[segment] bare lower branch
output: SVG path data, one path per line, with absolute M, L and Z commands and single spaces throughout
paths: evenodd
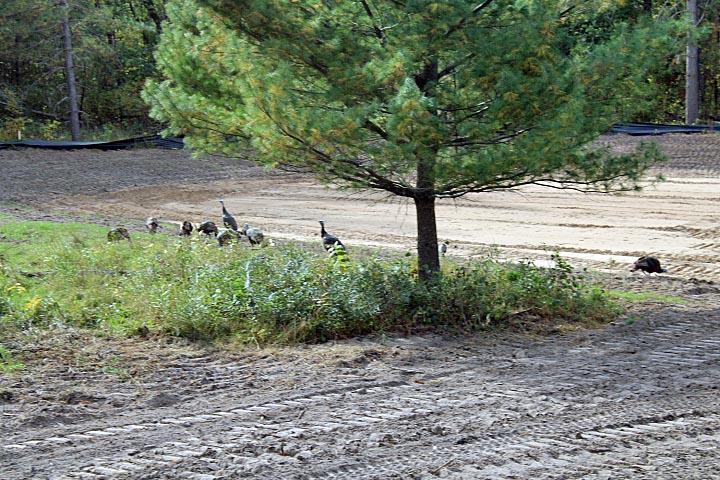
M 485 145 L 495 145 L 504 143 L 529 131 L 530 127 L 529 128 L 521 129 L 514 132 L 503 135 L 499 135 L 494 138 L 482 141 L 480 140 L 474 140 L 468 137 L 460 137 L 452 139 L 443 145 L 454 147 L 461 147 Z
M 302 145 L 306 151 L 311 152 L 315 157 L 315 159 L 333 171 L 333 174 L 341 178 L 349 181 L 363 184 L 373 188 L 382 189 L 400 196 L 413 197 L 416 195 L 416 189 L 403 185 L 388 178 L 377 172 L 371 167 L 369 163 L 364 163 L 357 159 L 334 156 L 320 150 L 317 146 L 313 145 L 298 135 L 290 131 L 274 119 L 270 112 L 261 105 L 258 106 L 261 110 L 275 125 L 282 134 L 295 141 L 298 145 Z M 353 174 L 340 168 L 340 165 L 344 165 L 357 171 L 358 175 Z
M 595 188 L 594 186 L 600 184 L 606 184 L 621 179 L 627 175 L 621 174 L 617 174 L 590 181 L 580 180 L 565 180 L 549 177 L 534 177 L 519 181 L 495 182 L 497 181 L 483 185 L 471 185 L 452 187 L 443 192 L 436 192 L 436 198 L 457 198 L 465 195 L 469 193 L 479 193 L 504 190 L 511 190 L 522 186 L 533 185 L 562 190 L 571 190 L 586 193 L 601 193 L 634 191 L 638 188 L 634 186 L 620 186 L 611 189 L 607 188 Z
M 54 120 L 63 120 L 56 115 L 36 110 L 24 107 L 20 108 L 25 112 L 34 115 Z M 0 106 L 4 106 L 10 109 L 11 107 L 10 103 L 0 100 Z

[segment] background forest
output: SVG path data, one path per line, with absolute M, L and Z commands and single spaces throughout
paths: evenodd
M 161 129 L 149 119 L 146 106 L 139 95 L 146 79 L 155 73 L 153 53 L 161 31 L 165 13 L 164 0 L 5 0 L 0 15 L 0 137 L 15 138 L 19 129 L 26 138 L 63 138 L 71 136 L 68 123 L 71 107 L 67 76 L 66 57 L 71 53 L 73 62 L 79 119 L 82 130 L 79 135 L 84 139 L 117 137 Z M 71 33 L 70 52 L 66 47 L 63 28 L 66 20 Z
M 148 107 L 139 96 L 145 81 L 157 75 L 154 54 L 166 16 L 164 0 L 5 0 L 0 15 L 0 139 L 47 138 L 109 139 L 144 133 L 156 133 L 164 127 L 148 117 Z M 720 121 L 720 0 L 615 0 L 605 2 L 603 15 L 573 16 L 575 23 L 568 26 L 590 43 L 602 40 L 607 25 L 620 19 L 630 22 L 646 11 L 658 16 L 680 18 L 696 5 L 698 30 L 690 36 L 689 44 L 697 43 L 699 56 L 698 85 L 699 122 Z M 686 51 L 668 51 L 665 62 L 646 80 L 656 88 L 655 102 L 633 118 L 618 118 L 623 121 L 686 122 Z M 584 2 L 568 2 L 568 8 L 582 10 Z M 73 117 L 77 119 L 75 133 L 71 129 Z

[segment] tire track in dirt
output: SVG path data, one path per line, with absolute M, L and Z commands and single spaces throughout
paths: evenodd
M 651 332 L 644 334 L 643 348 L 647 349 L 651 348 L 656 352 L 662 353 L 666 343 L 680 341 L 684 346 L 674 347 L 670 354 L 672 360 L 675 356 L 682 366 L 684 361 L 696 362 L 689 353 L 698 352 L 702 358 L 712 359 L 720 356 L 719 342 L 706 337 L 706 331 L 698 331 L 696 322 L 682 322 L 658 327 Z M 473 352 L 463 351 L 455 351 L 456 358 L 442 371 L 421 376 L 417 380 L 424 382 L 453 376 L 473 369 L 482 361 Z M 187 383 L 192 383 L 193 375 L 208 379 L 207 372 L 208 363 L 206 358 L 200 358 L 183 362 L 181 371 L 177 373 L 177 379 L 170 379 L 169 382 L 177 384 L 180 379 Z M 300 396 L 291 397 L 289 401 L 294 402 L 298 399 L 319 398 L 328 399 L 325 394 L 361 390 L 369 391 L 381 385 L 368 382 L 360 382 L 344 387 L 337 392 L 333 389 L 318 392 L 312 391 Z M 206 392 L 219 392 L 228 380 L 237 382 L 237 378 L 230 377 L 224 378 L 210 377 L 205 387 L 198 395 L 202 395 Z M 550 382 L 556 385 L 561 378 L 571 377 L 581 368 L 575 365 L 567 369 L 554 369 L 555 377 L 542 376 L 542 383 L 549 379 L 558 381 Z M 613 339 L 609 342 L 598 342 L 607 351 L 624 351 L 636 338 L 631 340 Z M 178 418 L 170 418 L 168 423 L 195 423 L 207 420 L 203 415 L 213 415 L 214 411 L 193 416 L 189 415 Z M 570 356 L 585 357 L 596 347 L 576 347 L 567 349 L 566 354 Z M 229 372 L 244 371 L 247 367 L 225 362 L 210 362 L 227 368 Z M 98 435 L 108 437 L 110 433 L 121 434 L 123 425 L 112 425 L 109 430 Z M 593 376 L 584 376 L 571 386 L 591 384 L 595 381 Z M 392 381 L 383 385 L 393 387 L 405 385 L 405 381 Z M 29 446 L 37 447 L 43 443 L 35 439 L 24 442 Z M 535 355 L 532 360 L 534 364 L 542 361 L 543 356 Z M 260 410 L 264 403 L 256 403 L 249 406 Z M 167 371 L 163 368 L 158 375 L 165 376 Z M 277 404 L 277 400 L 270 400 L 265 403 Z M 73 432 L 72 434 L 83 435 L 83 432 Z M 154 422 L 162 421 L 154 417 Z M 22 450 L 22 442 L 17 448 Z M 594 365 L 591 370 L 595 369 L 598 365 Z M 150 428 L 146 424 L 143 429 Z M 152 412 L 150 416 L 157 417 Z M 220 413 L 222 417 L 227 413 Z
M 553 423 L 549 445 L 555 445 L 570 433 L 602 430 L 618 424 L 637 426 L 666 416 L 687 417 L 700 410 L 705 415 L 718 413 L 716 404 L 697 388 L 695 397 L 666 392 L 662 398 L 617 404 L 617 399 L 611 395 L 594 402 L 599 416 L 593 419 L 582 403 L 602 390 L 597 387 L 627 377 L 632 383 L 643 371 L 670 383 L 701 365 L 719 359 L 720 337 L 715 333 L 720 322 L 716 318 L 701 322 L 671 322 L 667 317 L 654 329 L 635 339 L 604 335 L 595 341 L 603 354 L 594 355 L 584 347 L 569 350 L 561 357 L 568 366 L 557 368 L 557 353 L 543 352 L 509 368 L 483 372 L 484 359 L 474 359 L 468 365 L 406 380 L 340 389 L 229 410 L 216 410 L 185 417 L 162 419 L 154 423 L 113 427 L 50 439 L 30 441 L 18 447 L 10 446 L 14 462 L 26 452 L 36 457 L 64 455 L 79 464 L 84 460 L 91 464 L 68 474 L 68 478 L 115 476 L 132 476 L 133 469 L 152 465 L 198 473 L 203 471 L 186 467 L 186 463 L 199 462 L 207 448 L 212 448 L 215 456 L 233 455 L 241 448 L 267 448 L 262 439 L 302 440 L 314 445 L 326 443 L 328 436 L 340 441 L 359 429 L 370 433 L 389 425 L 413 429 L 419 424 L 438 423 L 462 424 L 470 411 L 490 409 L 502 425 L 513 424 L 511 430 L 517 430 L 528 412 L 533 412 L 531 419 L 560 417 L 562 421 Z M 172 444 L 162 443 L 160 448 L 108 457 L 97 454 L 107 450 L 102 444 L 135 444 L 131 437 L 147 442 L 170 437 L 169 431 L 176 431 Z M 516 435 L 500 442 L 500 430 L 489 439 L 470 441 L 483 451 L 495 443 L 503 449 L 517 443 Z M 640 359 L 618 358 L 618 353 L 639 342 L 647 355 Z M 525 435 L 542 440 L 546 434 L 531 422 Z M 195 444 L 182 440 L 189 431 L 200 440 Z M 374 471 L 390 471 L 394 468 L 362 464 Z M 330 478 L 331 470 L 316 474 L 316 478 Z M 249 458 L 246 465 L 252 474 L 253 460 Z M 329 417 L 327 407 L 339 409 Z M 310 421 L 299 422 L 304 411 Z M 456 453 L 453 445 L 443 456 Z M 65 447 L 68 438 L 76 444 Z M 344 465 L 338 473 L 348 474 Z M 544 375 L 540 367 L 550 369 Z
M 649 443 L 653 435 L 687 437 L 718 430 L 720 423 L 720 414 L 697 410 L 680 411 L 676 408 L 665 410 L 655 408 L 649 416 L 634 417 L 628 412 L 608 417 L 564 423 L 564 428 L 550 433 L 538 423 L 492 432 L 466 431 L 459 435 L 446 436 L 432 446 L 415 444 L 395 451 L 389 459 L 382 458 L 356 463 L 341 460 L 338 464 L 322 469 L 316 469 L 310 474 L 300 474 L 285 478 L 323 479 L 328 478 L 389 478 L 393 476 L 433 470 L 451 457 L 456 464 L 469 465 L 480 463 L 501 465 L 520 455 L 530 459 L 542 455 L 578 457 L 584 452 L 610 451 L 619 443 L 641 445 Z M 171 464 L 190 477 L 204 471 L 202 458 L 206 450 L 187 443 L 177 443 L 160 449 L 153 455 L 142 455 L 130 461 L 113 463 L 109 466 L 92 466 L 80 472 L 67 474 L 67 478 L 86 477 L 111 473 L 120 478 L 148 465 Z M 566 461 L 558 465 L 543 465 L 543 474 L 578 473 L 578 464 Z M 318 443 L 327 442 L 326 436 L 342 441 L 342 433 L 326 425 L 319 428 L 301 429 L 304 434 L 323 433 L 325 437 L 316 439 Z M 237 436 L 234 443 L 215 444 L 210 447 L 217 454 L 218 448 L 233 451 L 244 443 L 252 442 L 252 438 Z M 234 469 L 234 474 L 251 476 L 258 462 L 246 457 L 243 467 Z M 255 430 L 255 434 L 287 439 L 286 431 L 270 430 L 259 432 Z M 416 417 L 387 417 L 390 421 L 406 423 L 417 421 Z M 516 460 L 516 464 L 528 469 L 539 465 L 531 461 L 524 465 Z M 354 418 L 354 428 L 363 427 L 362 419 Z M 593 466 L 582 462 L 584 468 Z M 371 422 L 375 429 L 380 424 Z
M 526 451 L 530 445 L 535 452 L 541 447 L 557 453 L 565 438 L 583 438 L 583 432 L 590 438 L 596 437 L 617 439 L 628 435 L 645 437 L 668 419 L 670 427 L 679 423 L 676 419 L 698 416 L 709 417 L 707 413 L 695 410 L 677 412 L 679 404 L 706 409 L 711 403 L 707 396 L 687 403 L 677 398 L 663 399 L 672 408 L 659 406 L 657 399 L 649 409 L 647 405 L 635 405 L 632 409 L 612 407 L 613 415 L 601 414 L 596 418 L 588 417 L 585 411 L 577 412 L 578 418 L 574 421 L 563 420 L 561 429 L 549 435 L 545 424 L 531 424 L 518 433 L 514 424 L 509 434 L 498 432 L 468 439 L 467 435 L 474 432 L 466 432 L 464 437 L 452 443 L 464 445 L 460 451 L 474 458 L 481 452 L 485 454 L 489 451 L 506 457 L 514 447 Z M 256 443 L 258 438 L 279 438 L 287 441 L 299 437 L 322 445 L 324 436 L 330 435 L 340 441 L 348 432 L 360 429 L 381 429 L 385 423 L 415 425 L 419 418 L 425 419 L 450 413 L 457 417 L 471 405 L 477 405 L 489 396 L 499 396 L 503 401 L 536 398 L 537 392 L 502 387 L 494 391 L 487 388 L 479 398 L 453 404 L 446 401 L 438 408 L 438 403 L 444 401 L 445 389 L 430 394 L 417 392 L 400 393 L 391 399 L 392 406 L 378 404 L 372 412 L 344 410 L 336 422 L 322 421 L 301 427 L 280 428 L 272 424 L 255 424 L 230 429 L 223 439 L 224 448 L 232 449 L 244 444 Z M 335 473 L 346 477 L 349 473 L 354 478 L 366 478 L 363 472 L 373 472 L 373 479 L 380 471 L 384 474 L 401 473 L 411 465 L 417 468 L 417 462 L 408 457 L 394 456 L 394 466 L 381 463 L 362 463 L 355 469 L 344 464 L 337 469 L 323 470 L 308 478 L 333 478 Z M 198 449 L 193 451 L 190 444 L 173 444 L 174 449 L 164 448 L 154 454 L 161 461 L 171 461 L 181 465 L 186 459 L 200 456 Z M 122 472 L 132 460 L 124 459 L 103 465 L 85 468 L 84 473 Z M 458 448 L 440 451 L 434 444 L 433 456 L 424 455 L 424 460 L 431 464 L 458 452 Z M 533 405 L 538 411 L 533 418 L 544 417 L 563 412 L 564 408 L 539 408 L 536 400 Z M 563 445 L 571 453 L 579 448 L 578 442 Z M 593 449 L 604 448 L 598 441 L 587 442 Z M 153 462 L 153 455 L 142 455 L 144 461 Z M 403 406 L 415 405 L 414 409 L 403 411 Z M 640 411 L 646 416 L 633 419 Z M 609 404 L 599 404 L 598 408 L 607 408 Z M 707 431 L 710 425 L 702 424 L 702 428 Z M 413 385 L 404 385 L 404 389 L 412 389 Z M 477 444 L 470 450 L 466 445 Z M 551 406 L 560 402 L 547 402 Z M 642 428 L 651 424 L 650 428 Z
M 550 435 L 536 432 L 532 429 L 504 434 L 500 433 L 472 438 L 466 437 L 459 444 L 435 447 L 416 454 L 406 453 L 379 463 L 346 464 L 326 470 L 318 470 L 311 474 L 298 477 L 306 479 L 337 478 L 376 479 L 402 475 L 408 476 L 425 472 L 432 472 L 449 463 L 448 458 L 457 466 L 484 464 L 492 466 L 473 471 L 476 476 L 470 478 L 503 478 L 511 472 L 514 478 L 529 478 L 540 473 L 542 479 L 571 474 L 582 478 L 598 467 L 608 466 L 608 457 L 597 455 L 592 463 L 587 460 L 595 453 L 613 453 L 619 443 L 639 447 L 648 443 L 648 437 L 654 435 L 672 435 L 682 438 L 691 438 L 707 432 L 716 432 L 720 427 L 720 414 L 689 411 L 678 415 L 671 413 L 663 417 L 652 416 L 633 419 L 619 427 L 599 422 L 589 422 L 569 424 L 563 430 Z M 555 462 L 539 462 L 539 457 L 560 459 Z M 623 422 L 627 417 L 618 417 Z

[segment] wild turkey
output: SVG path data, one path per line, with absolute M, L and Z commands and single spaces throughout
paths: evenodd
M 214 235 L 216 238 L 219 232 L 217 225 L 211 221 L 204 221 L 198 226 L 197 230 L 202 234 L 207 236 Z
M 438 246 L 438 251 L 441 256 L 443 256 L 446 254 L 448 247 L 449 243 L 448 241 L 444 241 L 439 245 Z
M 239 233 L 234 230 L 230 229 L 226 229 L 221 231 L 217 237 L 218 245 L 221 247 L 226 246 L 239 239 Z
M 177 234 L 179 236 L 190 236 L 194 228 L 191 222 L 187 221 L 183 221 L 181 226 Z
M 264 239 L 264 234 L 260 229 L 251 226 L 247 223 L 245 223 L 242 228 L 241 234 L 246 235 L 251 245 L 257 245 L 262 243 Z
M 656 257 L 650 256 L 643 256 L 634 262 L 633 268 L 630 270 L 633 271 L 642 270 L 645 274 L 656 273 L 663 273 L 668 270 L 661 268 L 660 261 Z
M 131 240 L 129 233 L 127 229 L 123 227 L 116 227 L 109 231 L 107 235 L 108 241 L 112 242 L 121 241 L 124 239 L 128 241 L 132 241 Z
M 157 219 L 153 217 L 149 217 L 146 221 L 146 227 L 149 233 L 153 234 L 157 233 L 157 231 L 159 227 L 159 223 Z
M 337 246 L 340 247 L 345 248 L 343 244 L 338 237 L 329 233 L 325 230 L 324 221 L 320 220 L 319 222 L 321 227 L 320 235 L 322 239 L 323 245 L 326 251 L 329 251 Z
M 219 200 L 222 206 L 222 213 L 223 223 L 225 227 L 233 230 L 238 232 L 238 226 L 237 222 L 233 216 L 228 212 L 224 204 L 224 200 Z

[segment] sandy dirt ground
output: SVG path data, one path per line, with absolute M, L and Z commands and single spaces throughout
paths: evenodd
M 451 255 L 479 256 L 492 244 L 508 259 L 531 258 L 545 262 L 556 249 L 577 265 L 604 270 L 612 287 L 682 297 L 675 305 L 651 301 L 632 306 L 629 315 L 604 329 L 541 337 L 518 333 L 488 333 L 471 338 L 368 338 L 308 347 L 235 352 L 169 339 L 103 339 L 64 327 L 46 332 L 27 332 L 4 341 L 11 350 L 22 351 L 26 369 L 0 377 L 0 479 L 54 478 L 211 479 L 494 479 L 577 479 L 720 479 L 720 394 L 720 287 L 720 138 L 704 135 L 659 137 L 658 141 L 672 159 L 662 169 L 669 180 L 638 194 L 600 196 L 533 189 L 465 198 L 438 206 L 441 237 L 451 242 Z M 248 163 L 218 158 L 194 161 L 185 152 L 39 152 L 27 151 L 0 152 L 0 210 L 18 217 L 55 219 L 78 218 L 142 228 L 142 219 L 151 213 L 166 221 L 219 219 L 218 198 L 223 198 L 239 220 L 259 224 L 272 238 L 312 240 L 320 217 L 349 246 L 371 245 L 403 251 L 413 249 L 413 208 L 379 196 L 324 189 L 306 177 L 266 173 Z M 670 270 L 669 275 L 645 277 L 627 272 L 631 260 L 643 253 L 656 253 Z M 630 148 L 641 139 L 618 136 L 601 140 L 619 151 Z
M 319 234 L 317 220 L 325 219 L 330 230 L 341 238 L 350 249 L 354 245 L 374 246 L 400 250 L 413 250 L 416 228 L 413 204 L 382 194 L 325 188 L 307 177 L 278 173 L 270 174 L 246 161 L 218 158 L 193 159 L 185 152 L 146 150 L 123 152 L 40 152 L 28 150 L 0 154 L 5 176 L 0 201 L 28 204 L 49 218 L 58 213 L 77 215 L 112 223 L 129 223 L 141 229 L 142 219 L 150 215 L 169 222 L 213 220 L 220 223 L 219 198 L 223 198 L 241 224 L 246 221 L 263 229 L 270 238 L 301 240 L 311 240 Z M 576 265 L 617 272 L 623 271 L 641 254 L 655 254 L 666 264 L 670 275 L 720 281 L 720 266 L 716 260 L 720 250 L 720 139 L 714 135 L 670 135 L 657 138 L 672 160 L 658 169 L 667 177 L 664 182 L 648 186 L 643 192 L 613 195 L 585 194 L 529 187 L 517 191 L 469 195 L 455 201 L 440 201 L 437 210 L 439 237 L 450 242 L 452 255 L 481 256 L 493 245 L 508 259 L 530 258 L 542 264 L 556 250 Z M 637 137 L 611 136 L 601 139 L 617 151 L 628 151 L 642 139 Z

